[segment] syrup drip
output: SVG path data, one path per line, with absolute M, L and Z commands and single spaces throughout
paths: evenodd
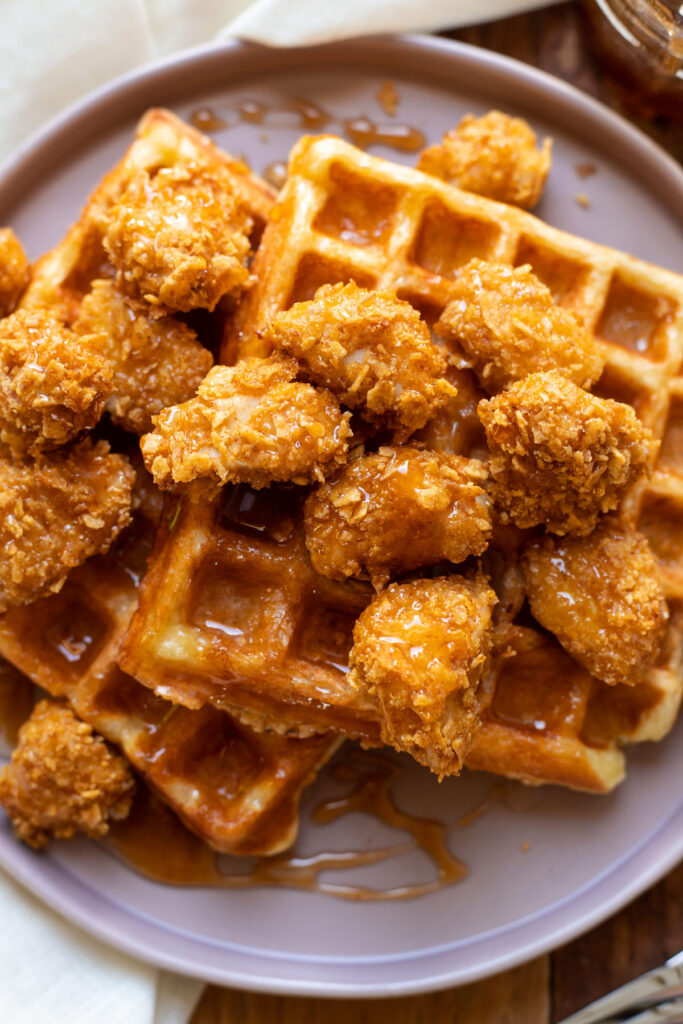
M 407 831 L 411 839 L 395 845 L 360 851 L 326 851 L 307 856 L 285 853 L 273 857 L 239 858 L 216 854 L 185 828 L 169 810 L 143 788 L 139 794 L 129 819 L 113 826 L 106 844 L 142 874 L 167 884 L 241 889 L 264 885 L 318 892 L 354 901 L 383 901 L 413 898 L 462 881 L 467 869 L 448 849 L 446 827 L 440 823 L 404 813 L 396 808 L 390 788 L 402 768 L 394 760 L 379 752 L 368 753 L 352 749 L 348 759 L 331 768 L 331 776 L 335 781 L 353 784 L 348 795 L 322 801 L 311 812 L 314 824 L 325 825 L 350 812 L 364 812 L 374 816 L 389 826 Z M 348 870 L 389 860 L 418 847 L 427 854 L 436 868 L 436 878 L 428 882 L 384 889 L 322 881 L 320 876 L 327 871 Z
M 0 658 L 0 754 L 8 754 L 16 744 L 19 730 L 24 721 L 29 717 L 35 701 L 35 689 L 32 683 L 21 673 L 10 664 Z
M 366 149 L 374 145 L 384 145 L 400 152 L 415 153 L 426 145 L 425 135 L 414 126 L 399 123 L 379 124 L 364 115 L 351 118 L 339 118 L 307 99 L 294 99 L 281 103 L 268 104 L 249 100 L 237 104 L 221 106 L 220 113 L 209 107 L 201 107 L 191 113 L 190 120 L 195 127 L 204 132 L 214 132 L 244 124 L 258 125 L 272 129 L 299 129 L 316 132 L 336 127 L 353 143 L 360 148 Z

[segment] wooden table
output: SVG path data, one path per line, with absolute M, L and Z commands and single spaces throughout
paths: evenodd
M 554 1024 L 594 999 L 644 971 L 653 968 L 683 948 L 683 864 L 658 885 L 600 927 L 558 951 L 486 981 L 432 995 L 403 999 L 338 1001 L 256 995 L 209 986 L 198 1007 L 191 1024 Z M 619 86 L 603 73 L 587 49 L 580 12 L 574 4 L 564 3 L 545 10 L 455 32 L 446 35 L 520 59 L 568 81 L 624 114 L 683 162 L 683 129 L 664 119 L 646 119 L 627 109 Z

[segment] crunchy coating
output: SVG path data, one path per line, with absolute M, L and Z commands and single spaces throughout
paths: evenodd
M 355 623 L 349 678 L 351 685 L 374 696 L 382 713 L 382 740 L 406 752 L 440 776 L 459 773 L 478 722 L 476 693 L 491 644 L 491 611 L 497 599 L 482 575 L 473 579 L 455 576 L 433 579 L 421 579 L 401 584 L 394 583 L 374 598 Z
M 664 635 L 668 612 L 654 556 L 645 537 L 610 516 L 603 520 L 590 536 L 558 539 L 547 535 L 533 540 L 526 548 L 523 562 L 527 593 L 532 613 L 544 627 L 554 633 L 562 645 L 597 678 L 608 684 L 638 684 L 656 660 Z
M 642 426 L 631 406 L 589 394 L 557 373 L 532 374 L 495 397 L 479 404 L 478 413 L 484 426 L 491 454 L 490 468 L 494 481 L 494 498 L 504 523 L 511 522 L 522 528 L 543 524 L 553 533 L 587 535 L 593 530 L 600 514 L 616 509 L 626 489 L 645 473 L 649 473 L 658 445 L 648 428 Z
M 461 349 L 485 389 L 492 394 L 532 373 L 556 370 L 577 385 L 587 388 L 597 380 L 604 366 L 604 360 L 594 340 L 573 313 L 556 305 L 548 288 L 538 280 L 528 265 L 514 268 L 474 258 L 463 268 L 453 286 L 452 298 L 435 326 L 435 331 L 444 341 Z
M 342 413 L 335 397 L 328 391 L 292 381 L 298 368 L 294 360 L 249 358 L 232 367 L 215 366 L 199 387 L 196 397 L 185 403 L 165 410 L 154 418 L 155 430 L 141 439 L 141 448 L 146 465 L 159 487 L 166 488 L 203 480 L 208 492 L 223 484 L 242 482 L 259 489 L 274 481 L 290 481 L 301 484 L 322 480 L 346 461 L 350 436 L 349 413 Z
M 111 453 L 106 442 L 93 443 L 87 439 L 71 447 L 52 454 L 22 461 L 0 460 L 0 614 L 12 605 L 30 603 L 39 597 L 60 590 L 70 570 L 94 554 L 106 551 L 119 533 L 130 521 L 131 494 L 135 473 L 125 457 Z
M 273 346 L 300 360 L 309 379 L 332 390 L 345 405 L 357 410 L 372 424 L 393 428 L 399 442 L 424 425 L 456 392 L 443 377 L 447 366 L 446 357 L 432 343 L 427 326 L 413 307 L 390 291 L 368 291 L 351 282 L 347 284 L 323 285 L 318 289 L 313 300 L 298 303 L 275 316 L 262 332 Z
M 20 730 L 18 742 L 10 763 L 0 771 L 0 802 L 10 817 L 17 837 L 35 849 L 45 847 L 51 839 L 69 839 L 79 832 L 96 839 L 108 833 L 110 821 L 122 820 L 129 813 L 134 787 L 134 780 L 125 760 L 112 752 L 90 726 L 79 720 L 65 705 L 42 699 Z
M 112 386 L 112 369 L 102 352 L 106 338 L 100 333 L 89 333 L 78 338 L 61 324 L 49 311 L 37 308 L 18 311 L 0 321 L 0 440 L 16 454 L 33 453 L 65 444 L 82 431 L 93 427 L 99 419 Z
M 552 139 L 546 138 L 539 149 L 536 135 L 524 119 L 512 117 L 493 109 L 481 118 L 467 114 L 456 127 L 445 134 L 440 145 L 431 146 L 422 152 L 418 164 L 418 169 L 464 190 L 527 209 L 532 208 L 540 199 L 551 164 Z
M 214 309 L 221 297 L 241 291 L 250 277 L 246 262 L 250 246 L 248 235 L 252 223 L 236 201 L 228 173 L 219 167 L 208 169 L 198 164 L 188 163 L 182 166 L 162 167 L 152 174 L 145 170 L 139 171 L 107 215 L 103 244 L 117 271 L 117 286 L 132 297 L 142 299 L 162 311 L 188 311 L 194 308 Z
M 381 447 L 377 453 L 363 456 L 348 464 L 334 479 L 323 484 L 307 498 L 304 508 L 305 537 L 314 570 L 335 580 L 367 573 L 378 590 L 391 576 L 446 559 L 456 563 L 485 551 L 491 531 L 489 499 L 481 485 L 487 476 L 486 467 L 479 461 L 405 445 Z
M 27 256 L 15 233 L 9 228 L 0 228 L 0 318 L 5 317 L 14 311 L 20 298 L 30 279 L 30 264 Z
M 180 321 L 170 316 L 150 317 L 141 306 L 129 302 L 109 280 L 96 280 L 83 300 L 78 318 L 73 329 L 79 335 L 102 331 L 106 336 L 105 353 L 113 367 L 113 393 L 105 405 L 113 421 L 124 429 L 140 434 L 153 429 L 152 417 L 168 406 L 184 402 L 193 396 L 198 386 L 213 364 L 212 354 L 199 342 L 194 331 Z

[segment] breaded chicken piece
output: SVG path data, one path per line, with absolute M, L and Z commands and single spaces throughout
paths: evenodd
M 594 340 L 573 313 L 556 305 L 548 288 L 538 280 L 528 265 L 514 268 L 474 258 L 461 270 L 453 286 L 453 297 L 435 326 L 435 333 L 451 346 L 462 351 L 484 388 L 492 394 L 533 373 L 555 370 L 579 386 L 588 388 L 599 378 L 605 362 Z
M 103 353 L 105 339 L 102 334 L 89 333 L 78 338 L 45 309 L 19 310 L 0 321 L 0 441 L 18 455 L 26 453 L 36 454 L 43 450 L 64 445 L 82 431 L 93 427 L 99 419 L 112 386 L 113 371 Z
M 345 405 L 358 410 L 371 424 L 393 428 L 397 441 L 404 440 L 428 421 L 456 391 L 443 377 L 447 365 L 446 358 L 432 343 L 427 326 L 413 307 L 390 291 L 368 291 L 351 282 L 347 284 L 322 285 L 313 300 L 299 303 L 276 315 L 262 332 L 272 345 L 299 360 L 308 379 L 333 391 Z
M 446 560 L 456 563 L 485 551 L 491 531 L 488 496 L 481 486 L 487 475 L 486 467 L 479 461 L 405 445 L 381 447 L 376 454 L 363 455 L 351 462 L 333 479 L 321 485 L 306 500 L 304 508 L 305 539 L 314 569 L 321 574 L 335 579 L 368 574 L 377 590 L 393 575 Z
M 649 430 L 641 424 L 631 406 L 589 394 L 557 373 L 532 374 L 492 399 L 480 403 L 478 412 L 485 429 L 491 454 L 490 468 L 494 481 L 494 498 L 504 523 L 511 522 L 522 528 L 544 524 L 549 531 L 561 535 L 568 533 L 585 536 L 593 530 L 600 514 L 617 508 L 626 490 L 645 473 L 649 473 L 658 445 Z
M 105 405 L 114 423 L 134 433 L 140 434 L 153 429 L 152 417 L 167 407 L 190 399 L 213 364 L 212 355 L 199 341 L 194 331 L 180 321 L 170 316 L 149 317 L 139 304 L 130 303 L 109 280 L 96 280 L 83 300 L 78 318 L 72 329 L 79 335 L 102 331 L 106 337 L 105 354 L 113 366 L 113 393 Z
M 299 484 L 321 481 L 346 461 L 350 436 L 349 413 L 342 413 L 335 397 L 328 391 L 292 381 L 299 369 L 294 360 L 265 359 L 252 357 L 231 367 L 215 366 L 199 387 L 196 397 L 185 403 L 165 410 L 154 418 L 155 430 L 141 439 L 141 448 L 147 468 L 159 486 L 165 489 L 195 481 L 205 481 L 205 488 L 193 487 L 193 493 L 210 492 L 227 483 L 247 483 L 256 488 L 264 487 L 274 481 L 290 481 Z
M 551 164 L 552 139 L 546 138 L 539 149 L 536 136 L 527 121 L 493 110 L 480 118 L 467 114 L 456 127 L 445 134 L 440 145 L 431 146 L 422 152 L 418 164 L 418 169 L 464 190 L 527 209 L 532 208 L 540 199 Z
M 608 684 L 638 684 L 656 660 L 664 635 L 668 612 L 654 556 L 644 536 L 611 516 L 604 519 L 590 536 L 558 539 L 547 535 L 533 540 L 526 548 L 523 562 L 527 594 L 533 615 L 547 629 L 554 633 L 564 648 L 597 678 Z
M 29 603 L 42 596 L 60 590 L 70 570 L 94 554 L 106 551 L 130 519 L 131 493 L 135 475 L 126 457 L 111 453 L 106 442 L 93 443 L 87 439 L 73 446 L 45 456 L 19 461 L 0 459 L 0 614 L 10 606 Z
M 153 174 L 143 169 L 132 179 L 125 191 L 107 214 L 103 244 L 117 271 L 117 285 L 123 292 L 147 302 L 161 312 L 188 311 L 194 308 L 213 309 L 223 296 L 241 291 L 248 281 L 249 273 L 246 263 L 250 246 L 248 235 L 252 223 L 236 201 L 228 175 L 219 167 L 208 169 L 198 164 L 189 163 L 182 166 L 162 167 Z
M 79 720 L 65 705 L 49 700 L 41 700 L 20 730 L 18 744 L 9 763 L 0 772 L 0 803 L 8 813 L 17 837 L 35 849 L 45 847 L 51 839 L 70 839 L 79 832 L 95 839 L 108 833 L 110 822 L 124 819 L 129 812 L 135 783 L 125 760 L 112 752 L 90 726 Z
M 383 741 L 408 754 L 440 776 L 459 773 L 478 722 L 476 693 L 491 644 L 491 611 L 497 599 L 483 576 L 472 579 L 453 576 L 433 579 L 421 579 L 402 584 L 394 583 L 374 597 L 355 624 L 348 679 L 352 686 L 373 696 L 382 714 L 381 733 Z
M 9 228 L 0 228 L 0 318 L 5 317 L 14 311 L 18 302 L 30 279 L 30 264 L 27 256 L 15 233 Z

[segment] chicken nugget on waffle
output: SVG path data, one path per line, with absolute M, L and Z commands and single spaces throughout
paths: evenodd
M 73 330 L 80 336 L 102 331 L 106 337 L 104 351 L 113 367 L 112 394 L 105 405 L 114 423 L 131 432 L 140 434 L 153 429 L 152 417 L 167 407 L 190 399 L 213 364 L 212 355 L 199 341 L 194 331 L 181 321 L 169 316 L 150 317 L 141 306 L 128 301 L 110 280 L 101 279 L 93 282 L 91 291 L 84 297 Z
M 589 670 L 594 677 L 610 685 L 640 683 L 657 658 L 669 616 L 654 556 L 644 536 L 610 516 L 602 521 L 590 536 L 557 538 L 548 535 L 535 539 L 527 546 L 523 561 L 527 594 L 532 612 L 538 621 L 555 635 L 568 652 Z
M 353 630 L 354 642 L 350 657 L 349 685 L 368 693 L 378 702 L 382 740 L 407 753 L 440 776 L 459 773 L 478 722 L 476 693 L 491 644 L 491 611 L 497 599 L 482 575 L 472 579 L 454 576 L 435 579 L 422 579 L 402 584 L 395 583 L 376 596 L 361 614 Z
M 112 369 L 103 353 L 105 338 L 101 333 L 87 333 L 78 339 L 55 318 L 50 311 L 36 308 L 17 311 L 0 321 L 0 440 L 17 454 L 38 452 L 63 445 L 83 430 L 93 427 L 99 419 L 112 386 Z
M 555 370 L 581 387 L 588 387 L 597 380 L 603 370 L 604 360 L 593 339 L 573 313 L 556 305 L 549 290 L 533 273 L 530 266 L 511 267 L 474 258 L 461 270 L 453 286 L 452 298 L 435 326 L 435 332 L 447 343 L 462 351 L 484 388 L 491 394 L 532 373 Z
M 18 238 L 10 228 L 0 228 L 0 318 L 4 317 L 13 312 L 30 279 L 30 264 L 27 256 Z
M 22 461 L 0 460 L 0 614 L 13 605 L 30 603 L 39 597 L 60 591 L 70 570 L 94 554 L 106 551 L 130 519 L 131 496 L 135 472 L 125 457 L 110 452 L 109 445 L 102 441 L 95 444 L 87 439 L 71 447 L 52 454 Z
M 494 481 L 493 494 L 503 522 L 512 522 L 521 529 L 542 524 L 550 531 L 560 535 L 568 533 L 585 536 L 593 530 L 600 514 L 616 509 L 627 489 L 645 473 L 649 473 L 659 445 L 654 439 L 650 430 L 641 424 L 631 406 L 589 394 L 556 372 L 533 374 L 494 398 L 480 402 L 477 410 L 485 429 L 491 454 L 490 469 Z
M 304 507 L 305 538 L 314 570 L 335 580 L 367 573 L 378 590 L 393 575 L 447 559 L 456 563 L 483 552 L 487 546 L 491 530 L 488 496 L 481 486 L 487 475 L 486 467 L 480 461 L 406 445 L 381 447 L 377 453 L 359 457 L 349 464 L 333 479 L 323 484 L 308 497 Z
M 536 205 L 540 198 L 550 169 L 552 140 L 547 137 L 539 149 L 536 135 L 524 119 L 512 117 L 493 109 L 481 118 L 466 114 L 457 127 L 444 134 L 441 144 L 429 147 L 421 153 L 418 169 L 464 190 L 527 209 Z
M 17 837 L 36 849 L 46 846 L 50 839 L 69 839 L 79 832 L 93 838 L 100 838 L 108 832 L 110 822 L 125 819 L 130 809 L 134 787 L 134 780 L 125 760 L 112 752 L 90 726 L 80 720 L 65 705 L 49 700 L 41 700 L 22 727 L 11 761 L 0 773 L 0 803 L 8 813 Z
M 398 299 L 393 291 L 370 291 L 352 283 L 320 286 L 312 300 L 298 303 L 273 317 L 262 335 L 273 348 L 281 350 L 301 361 L 306 375 L 313 381 L 330 389 L 348 406 L 358 410 L 370 423 L 392 427 L 398 440 L 404 440 L 436 414 L 455 393 L 455 388 L 442 377 L 447 367 L 446 358 L 432 343 L 426 323 L 409 303 Z
M 289 481 L 299 484 L 321 481 L 346 461 L 350 431 L 348 412 L 342 413 L 336 398 L 329 391 L 293 381 L 298 369 L 295 360 L 249 358 L 232 367 L 215 366 L 199 387 L 196 397 L 185 403 L 165 410 L 154 418 L 155 430 L 141 438 L 141 449 L 147 466 L 158 486 L 168 489 L 178 484 L 203 481 L 205 491 L 215 491 L 225 483 L 247 483 L 256 488 L 264 487 L 274 481 Z
M 174 166 L 137 170 L 123 193 L 105 215 L 103 245 L 117 272 L 117 286 L 131 296 L 145 301 L 160 311 L 188 311 L 194 308 L 213 310 L 223 296 L 241 291 L 248 281 L 247 257 L 250 247 L 248 235 L 253 224 L 235 197 L 229 174 L 217 163 L 211 167 L 198 163 L 188 162 Z

